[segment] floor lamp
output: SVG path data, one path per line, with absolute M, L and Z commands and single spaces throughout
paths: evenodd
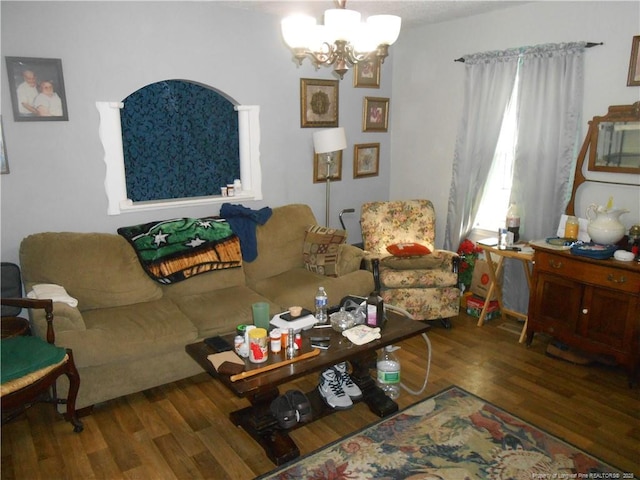
M 314 149 L 316 154 L 326 154 L 327 171 L 326 176 L 326 203 L 325 226 L 329 228 L 330 212 L 330 185 L 332 158 L 331 153 L 345 149 L 347 145 L 345 133 L 343 126 L 338 128 L 327 129 L 316 132 L 313 135 Z

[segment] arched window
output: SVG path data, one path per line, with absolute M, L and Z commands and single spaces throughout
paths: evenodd
M 105 185 L 109 202 L 108 213 L 113 215 L 128 211 L 138 211 L 189 205 L 220 203 L 229 200 L 220 195 L 220 188 L 238 179 L 242 180 L 243 190 L 235 194 L 241 199 L 261 199 L 259 151 L 259 129 L 258 120 L 259 106 L 236 106 L 227 97 L 212 89 L 193 82 L 170 80 L 147 85 L 125 98 L 123 102 L 96 102 L 101 118 L 100 135 L 105 151 L 106 174 Z

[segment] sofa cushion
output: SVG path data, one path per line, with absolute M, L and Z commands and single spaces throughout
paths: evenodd
M 238 324 L 253 324 L 251 304 L 258 302 L 268 302 L 270 306 L 270 312 L 272 316 L 280 311 L 279 306 L 250 289 L 242 286 L 226 288 L 196 294 L 188 295 L 174 299 L 180 309 L 193 323 L 197 329 L 199 338 L 205 338 L 210 336 L 234 332 Z
M 320 286 L 324 286 L 328 295 L 329 305 L 337 305 L 345 296 L 350 295 L 367 296 L 374 288 L 374 283 L 372 273 L 366 270 L 357 270 L 339 277 L 326 277 L 300 267 L 257 282 L 252 288 L 262 295 L 281 306 L 283 311 L 291 305 L 299 305 L 312 311 L 315 307 L 315 294 Z
M 78 307 L 81 311 L 98 308 L 122 306 L 159 299 L 162 295 L 161 287 L 147 276 L 142 268 L 134 251 L 124 238 L 118 235 L 101 233 L 44 232 L 28 236 L 20 244 L 20 260 L 25 287 L 27 291 L 36 283 L 51 283 L 63 286 L 70 295 L 78 300 Z
M 303 246 L 303 258 L 306 269 L 326 276 L 338 276 L 337 265 L 340 245 L 346 242 L 347 236 L 347 232 L 344 230 L 333 229 L 316 225 L 311 225 L 306 229 L 306 233 Z
M 83 331 L 72 330 L 56 333 L 56 345 L 73 349 L 75 362 L 78 368 L 101 365 L 154 356 L 184 348 L 186 344 L 194 342 L 198 337 L 196 328 L 175 303 L 165 297 L 155 301 L 111 308 L 94 309 L 83 313 L 87 329 Z
M 293 204 L 274 208 L 271 217 L 264 225 L 259 225 L 256 229 L 256 236 L 258 247 L 258 256 L 253 262 L 244 262 L 243 266 L 247 281 L 247 285 L 251 286 L 257 281 L 283 273 L 295 268 L 304 268 L 302 249 L 307 227 L 318 222 L 309 206 L 301 204 Z

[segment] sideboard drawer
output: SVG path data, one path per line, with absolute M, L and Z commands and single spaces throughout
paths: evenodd
M 585 283 L 635 294 L 640 294 L 640 273 L 627 270 L 623 270 L 605 265 L 599 265 L 570 258 L 565 255 L 556 255 L 551 253 L 536 251 L 536 267 L 542 272 L 546 272 L 565 277 L 576 278 Z

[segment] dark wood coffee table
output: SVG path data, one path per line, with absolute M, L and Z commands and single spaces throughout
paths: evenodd
M 243 428 L 263 447 L 267 455 L 278 466 L 301 455 L 298 448 L 285 430 L 280 427 L 270 411 L 270 403 L 280 395 L 278 386 L 296 379 L 325 369 L 343 361 L 349 361 L 352 367 L 352 379 L 363 391 L 363 400 L 374 413 L 382 417 L 397 411 L 398 405 L 386 396 L 371 377 L 369 369 L 375 366 L 376 350 L 426 332 L 431 328 L 427 323 L 411 320 L 395 312 L 387 311 L 388 320 L 381 332 L 382 337 L 364 345 L 356 345 L 331 328 L 313 329 L 302 332 L 303 342 L 302 354 L 313 350 L 308 339 L 312 336 L 331 336 L 331 347 L 327 350 L 321 350 L 318 355 L 234 381 L 227 375 L 218 374 L 206 357 L 215 351 L 203 342 L 194 343 L 185 347 L 187 352 L 202 368 L 224 384 L 237 396 L 247 398 L 252 405 L 230 413 L 230 419 L 234 424 Z M 314 421 L 335 411 L 324 403 L 317 388 L 306 394 L 312 406 Z M 270 353 L 268 363 L 256 364 L 245 360 L 245 371 L 261 368 L 286 359 L 283 352 L 279 354 Z M 225 338 L 232 344 L 235 334 L 228 334 Z

